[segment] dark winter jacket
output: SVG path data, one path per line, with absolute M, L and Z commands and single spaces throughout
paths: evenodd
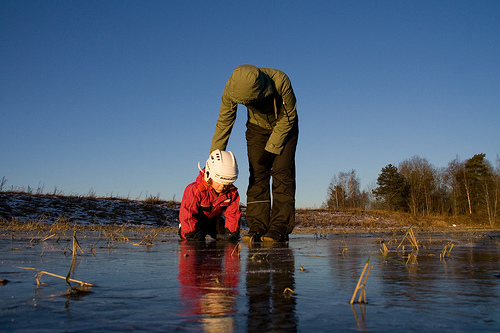
M 296 106 L 296 99 L 289 79 L 285 73 L 277 69 L 261 68 L 251 65 L 241 65 L 236 68 L 227 82 L 222 95 L 220 111 L 211 145 L 211 151 L 218 149 L 225 150 L 236 118 L 237 105 L 242 104 L 248 107 L 248 122 L 272 131 L 265 148 L 269 153 L 280 154 L 283 148 L 286 137 L 298 120 Z

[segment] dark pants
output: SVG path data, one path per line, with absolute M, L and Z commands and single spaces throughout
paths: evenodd
M 247 123 L 246 139 L 250 174 L 247 195 L 247 203 L 246 218 L 250 231 L 257 232 L 263 235 L 270 233 L 278 234 L 286 238 L 292 231 L 295 225 L 295 192 L 296 188 L 295 171 L 295 154 L 298 138 L 298 125 L 297 123 L 287 137 L 282 153 L 276 157 L 270 169 L 258 163 L 265 150 L 266 144 L 271 134 L 271 130 L 265 129 L 253 124 Z M 272 176 L 272 206 L 271 199 L 270 180 Z
M 198 223 L 197 223 L 195 231 L 185 234 L 186 240 L 193 241 L 200 241 L 204 240 L 208 234 L 209 236 L 216 240 L 217 234 L 225 234 L 225 221 L 222 216 L 210 219 L 201 212 L 197 214 Z M 179 227 L 179 235 L 181 235 L 181 230 Z

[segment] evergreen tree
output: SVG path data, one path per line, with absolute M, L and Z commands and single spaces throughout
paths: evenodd
M 395 210 L 406 210 L 407 207 L 405 203 L 408 192 L 408 185 L 404 176 L 401 175 L 396 167 L 390 164 L 382 169 L 377 179 L 378 187 L 373 192 L 377 199 L 384 201 L 388 209 Z
M 475 212 L 484 211 L 490 214 L 492 203 L 492 196 L 494 185 L 492 168 L 488 161 L 484 159 L 485 154 L 476 154 L 465 162 L 463 171 L 463 175 L 458 175 L 465 189 L 465 193 L 467 201 L 469 215 Z

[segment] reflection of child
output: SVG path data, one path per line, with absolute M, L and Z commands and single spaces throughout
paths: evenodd
M 193 323 L 198 320 L 203 324 L 203 329 L 196 329 L 192 331 L 217 332 L 231 332 L 236 331 L 234 319 L 234 315 L 237 311 L 235 302 L 238 291 L 240 271 L 240 257 L 232 254 L 235 245 L 225 242 L 180 242 L 179 248 L 178 273 L 178 279 L 180 286 L 179 292 L 181 297 L 180 312 L 187 323 Z
M 215 150 L 210 155 L 203 170 L 200 167 L 200 172 L 195 182 L 188 185 L 185 190 L 181 203 L 179 216 L 180 222 L 179 234 L 182 239 L 191 240 L 204 240 L 207 234 L 215 239 L 222 240 L 238 240 L 241 214 L 239 206 L 239 195 L 237 189 L 233 184 L 238 175 L 238 169 L 235 157 L 232 152 L 226 151 Z

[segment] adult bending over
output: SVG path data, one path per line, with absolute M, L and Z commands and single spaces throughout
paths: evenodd
M 220 111 L 211 145 L 211 152 L 217 149 L 225 150 L 236 118 L 238 104 L 246 105 L 248 112 L 246 136 L 250 175 L 247 196 L 246 220 L 250 230 L 243 240 L 254 242 L 277 242 L 288 241 L 288 236 L 295 226 L 295 191 L 296 187 L 295 162 L 295 154 L 298 137 L 298 119 L 296 107 L 296 99 L 288 76 L 280 70 L 268 68 L 261 68 L 251 65 L 241 65 L 236 67 L 227 82 L 222 95 Z M 272 203 L 271 201 L 270 180 L 272 176 Z

